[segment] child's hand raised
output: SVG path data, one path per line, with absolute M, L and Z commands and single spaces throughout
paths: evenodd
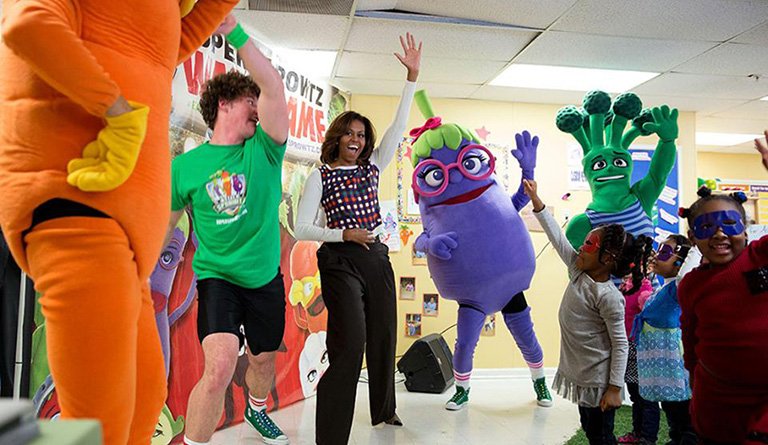
M 762 157 L 762 162 L 765 168 L 768 170 L 768 129 L 764 133 L 765 137 L 764 139 L 758 138 L 755 139 L 755 147 L 760 153 Z
M 544 204 L 539 197 L 537 193 L 537 185 L 536 181 L 527 179 L 523 179 L 523 183 L 525 192 L 531 199 L 533 206 L 534 212 L 539 212 L 544 209 L 545 205 Z

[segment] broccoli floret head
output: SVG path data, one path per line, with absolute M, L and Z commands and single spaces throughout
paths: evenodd
M 556 126 L 562 131 L 566 133 L 572 133 L 578 130 L 582 126 L 584 118 L 581 112 L 577 107 L 570 105 L 564 107 L 559 110 L 556 116 Z
M 593 90 L 586 94 L 583 99 L 583 107 L 590 115 L 595 114 L 605 114 L 611 109 L 611 98 L 606 92 L 598 90 Z
M 613 110 L 615 114 L 624 117 L 629 120 L 630 120 L 638 116 L 642 108 L 642 102 L 636 94 L 631 92 L 626 92 L 618 96 L 615 100 L 613 106 Z

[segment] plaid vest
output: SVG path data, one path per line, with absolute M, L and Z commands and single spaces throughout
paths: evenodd
M 321 203 L 326 214 L 328 227 L 334 229 L 344 229 L 361 228 L 372 230 L 382 223 L 378 198 L 379 168 L 372 164 L 358 166 L 354 169 L 333 169 L 326 165 L 322 165 L 319 169 L 323 186 Z

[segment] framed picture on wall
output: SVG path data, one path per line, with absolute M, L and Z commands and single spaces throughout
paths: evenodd
M 415 277 L 400 277 L 400 284 L 399 288 L 400 292 L 400 300 L 415 300 Z
M 485 322 L 481 331 L 481 336 L 495 336 L 495 326 L 496 328 L 495 319 L 495 314 L 490 314 L 492 315 L 486 316 Z
M 407 313 L 405 321 L 405 337 L 420 337 L 421 335 L 422 314 L 416 313 Z
M 427 259 L 426 254 L 427 253 L 418 251 L 414 248 L 411 249 L 412 255 L 412 264 L 415 265 L 427 265 Z
M 438 294 L 434 293 L 423 293 L 423 308 L 422 312 L 424 316 L 428 316 L 437 317 L 439 308 L 439 298 Z

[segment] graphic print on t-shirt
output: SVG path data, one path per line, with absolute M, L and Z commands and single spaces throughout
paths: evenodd
M 246 195 L 246 180 L 244 174 L 231 173 L 225 170 L 219 170 L 211 176 L 211 181 L 206 184 L 206 189 L 213 204 L 213 209 L 218 213 L 224 213 L 231 216 L 237 215 L 245 201 Z

